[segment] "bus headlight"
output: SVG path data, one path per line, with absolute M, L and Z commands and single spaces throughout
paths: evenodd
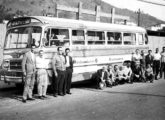
M 9 60 L 4 60 L 6 61 L 3 61 L 2 67 L 5 68 L 9 68 L 10 64 Z

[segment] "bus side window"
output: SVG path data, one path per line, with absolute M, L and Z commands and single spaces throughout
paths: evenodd
M 139 33 L 138 36 L 138 41 L 139 45 L 143 45 L 144 43 L 143 34 Z
M 121 38 L 121 33 L 117 32 L 107 32 L 108 44 L 121 44 L 122 43 Z
M 105 44 L 105 39 L 104 32 L 102 31 L 87 31 L 87 37 L 88 45 L 101 45 Z
M 124 45 L 135 45 L 136 43 L 136 34 L 132 33 L 124 33 L 123 35 Z
M 72 30 L 72 44 L 75 45 L 84 45 L 85 43 L 84 31 L 82 30 Z
M 46 40 L 45 46 L 58 46 L 69 45 L 69 30 L 67 29 L 61 29 L 53 28 L 49 28 L 46 35 L 47 42 Z

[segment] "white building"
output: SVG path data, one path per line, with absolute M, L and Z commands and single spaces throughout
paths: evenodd
M 149 29 L 153 31 L 163 30 L 161 29 L 165 28 L 165 24 L 157 24 L 155 25 L 154 25 L 148 28 Z

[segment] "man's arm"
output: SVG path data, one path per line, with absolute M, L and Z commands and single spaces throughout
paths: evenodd
M 56 77 L 57 77 L 57 73 L 55 65 L 56 61 L 55 55 L 52 60 L 52 65 L 53 71 Z
M 72 70 L 73 68 L 73 60 L 71 56 L 70 57 L 70 61 L 71 59 L 70 66 Z
M 26 76 L 26 64 L 27 58 L 27 54 L 25 52 L 22 62 L 22 71 L 24 76 Z

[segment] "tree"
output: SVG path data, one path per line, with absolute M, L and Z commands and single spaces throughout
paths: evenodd
M 0 14 L 1 12 L 0 17 L 0 23 L 4 22 L 2 21 L 6 19 L 9 20 L 13 18 L 14 14 L 10 13 L 11 9 L 10 7 L 10 9 L 6 9 L 5 6 L 1 5 L 0 6 Z

